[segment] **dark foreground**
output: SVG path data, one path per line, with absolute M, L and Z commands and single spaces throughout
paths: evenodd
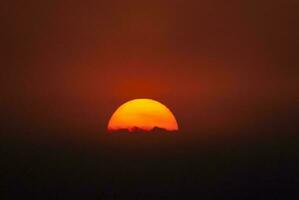
M 251 133 L 242 136 L 210 137 L 192 137 L 197 134 L 182 133 L 172 134 L 106 134 L 93 134 L 88 140 L 77 132 L 76 139 L 53 137 L 46 137 L 47 134 L 41 134 L 40 138 L 24 136 L 18 138 L 6 137 L 1 145 L 1 181 L 2 199 L 295 199 L 299 192 L 299 154 L 298 139 L 296 134 L 283 135 L 277 134 L 264 134 L 264 136 L 247 136 Z

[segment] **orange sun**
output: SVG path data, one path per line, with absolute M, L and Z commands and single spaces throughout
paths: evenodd
M 115 131 L 125 129 L 129 131 L 133 131 L 137 129 L 146 131 L 150 131 L 154 129 L 154 127 L 164 129 L 168 131 L 178 131 L 178 125 L 176 120 L 174 116 L 170 110 L 166 106 L 159 102 L 154 100 L 148 99 L 136 99 L 127 102 L 123 104 L 115 111 L 110 119 L 107 127 L 109 131 Z

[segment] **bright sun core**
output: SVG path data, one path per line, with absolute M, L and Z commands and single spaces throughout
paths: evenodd
M 109 121 L 107 129 L 110 131 L 114 131 L 121 130 L 125 129 L 129 131 L 133 131 L 137 128 L 146 131 L 150 131 L 156 127 L 159 128 L 164 129 L 168 131 L 178 131 L 178 125 L 176 120 L 173 114 L 166 106 L 159 102 L 154 100 L 148 99 L 134 99 L 123 104 L 115 111 Z

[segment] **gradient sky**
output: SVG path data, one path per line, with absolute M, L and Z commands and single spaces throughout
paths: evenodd
M 162 102 L 173 111 L 182 130 L 230 130 L 254 128 L 268 120 L 279 121 L 288 117 L 295 119 L 290 113 L 295 113 L 298 108 L 298 38 L 299 2 L 294 0 L 278 1 L 269 0 L 233 1 L 181 1 L 176 0 L 166 1 L 57 1 L 20 0 L 2 2 L 0 8 L 2 29 L 1 34 L 1 105 L 2 119 L 8 128 L 18 127 L 22 130 L 71 130 L 100 131 L 105 129 L 110 117 L 117 107 L 129 100 L 137 98 L 151 98 Z

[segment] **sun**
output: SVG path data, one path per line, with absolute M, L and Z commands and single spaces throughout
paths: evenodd
M 136 129 L 146 131 L 150 131 L 154 129 L 154 128 L 158 128 L 163 129 L 167 131 L 178 131 L 178 124 L 176 119 L 172 112 L 164 105 L 157 101 L 150 99 L 134 99 L 123 104 L 115 111 L 109 121 L 107 129 L 110 131 L 127 130 L 132 132 Z

